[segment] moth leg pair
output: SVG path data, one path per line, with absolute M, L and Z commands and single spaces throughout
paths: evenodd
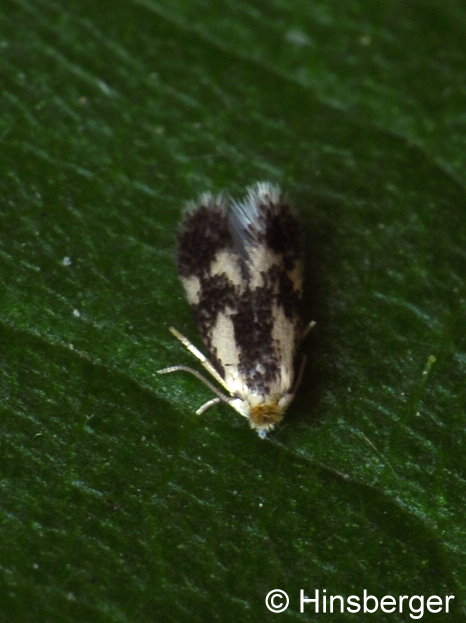
M 292 396 L 295 396 L 301 384 L 307 359 L 307 355 L 303 354 L 301 360 L 297 376 L 293 387 L 291 393 Z M 309 321 L 304 330 L 302 336 L 303 340 L 305 338 L 316 324 L 316 321 Z
M 196 370 L 188 366 L 176 365 L 156 371 L 160 374 L 166 374 L 178 371 L 184 371 L 193 375 L 206 385 L 212 391 L 216 394 L 216 397 L 209 400 L 196 410 L 196 414 L 200 415 L 212 406 L 221 402 L 230 403 L 230 398 L 215 387 L 212 383 Z M 169 327 L 170 332 L 198 359 L 202 365 L 217 382 L 228 391 L 222 378 L 205 355 L 174 327 Z

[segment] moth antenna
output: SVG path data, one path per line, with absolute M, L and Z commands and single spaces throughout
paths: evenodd
M 230 402 L 230 398 L 224 394 L 213 385 L 212 383 L 196 370 L 187 366 L 179 365 L 171 366 L 157 371 L 158 374 L 166 374 L 178 371 L 183 371 L 187 372 L 191 374 L 197 378 L 207 386 L 211 391 L 215 393 L 219 401 L 222 401 L 228 403 Z M 204 405 L 205 408 L 209 408 L 207 407 Z
M 205 403 L 195 411 L 196 415 L 200 415 L 206 411 L 206 410 L 212 406 L 222 401 L 219 397 L 215 397 Z
M 187 337 L 180 333 L 177 329 L 173 327 L 169 327 L 169 331 L 185 346 L 185 348 L 199 360 L 203 366 L 216 381 L 226 389 L 225 382 L 205 355 L 195 346 L 191 342 Z

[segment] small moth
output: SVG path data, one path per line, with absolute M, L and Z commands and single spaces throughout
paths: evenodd
M 177 262 L 180 277 L 189 302 L 193 309 L 208 356 L 204 355 L 184 336 L 171 326 L 170 331 L 201 363 L 207 371 L 228 394 L 223 393 L 195 369 L 180 364 L 157 371 L 162 374 L 178 371 L 189 372 L 201 380 L 215 393 L 214 397 L 199 408 L 196 413 L 200 414 L 213 405 L 223 401 L 249 420 L 250 426 L 263 438 L 281 421 L 299 386 L 305 365 L 305 355 L 299 355 L 300 343 L 314 323 L 304 326 L 302 319 L 302 283 L 304 240 L 299 223 L 283 197 L 279 187 L 263 181 L 249 187 L 243 201 L 233 201 L 222 195 L 202 194 L 197 202 L 188 204 L 186 213 L 178 233 Z

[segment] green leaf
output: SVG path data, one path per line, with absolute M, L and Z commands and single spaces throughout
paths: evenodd
M 465 495 L 464 191 L 465 143 L 464 39 L 466 12 L 458 0 L 318 2 L 257 2 L 140 0 L 111 2 L 5 0 L 0 21 L 3 94 L 0 120 L 2 187 L 0 270 L 1 485 L 0 610 L 10 622 L 262 621 L 271 619 L 263 600 L 275 587 L 289 592 L 290 604 L 279 620 L 296 621 L 318 617 L 310 605 L 300 614 L 299 595 L 326 589 L 328 595 L 455 595 L 447 621 L 462 621 L 466 575 L 464 503 Z M 306 343 L 309 362 L 301 390 L 280 430 L 264 442 L 225 404 L 198 417 L 193 412 L 210 394 L 197 380 L 186 375 L 158 376 L 155 370 L 173 364 L 197 365 L 166 330 L 172 324 L 201 344 L 173 264 L 174 233 L 185 202 L 206 190 L 240 193 L 246 185 L 265 178 L 283 185 L 299 210 L 308 241 L 306 314 L 318 323 Z M 415 620 L 405 601 L 404 612 L 374 614 L 379 622 Z M 348 612 L 334 615 L 340 621 L 367 620 Z

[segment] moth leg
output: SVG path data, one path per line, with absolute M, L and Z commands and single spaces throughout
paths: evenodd
M 209 408 L 214 405 L 220 403 L 218 402 L 222 402 L 222 399 L 218 397 L 215 397 L 205 403 L 194 412 L 198 415 L 200 415 L 203 413 Z
M 310 321 L 306 326 L 303 332 L 302 337 L 303 338 L 307 336 L 312 329 L 316 324 L 316 322 L 314 321 Z
M 307 360 L 307 356 L 303 354 L 302 357 L 297 377 L 292 391 L 292 395 L 294 396 L 298 390 L 302 381 L 303 376 L 305 367 Z
M 212 364 L 202 352 L 195 346 L 190 342 L 190 340 L 183 335 L 176 329 L 173 327 L 169 327 L 170 332 L 200 361 L 203 366 L 209 373 L 224 389 L 228 391 L 224 381 Z

